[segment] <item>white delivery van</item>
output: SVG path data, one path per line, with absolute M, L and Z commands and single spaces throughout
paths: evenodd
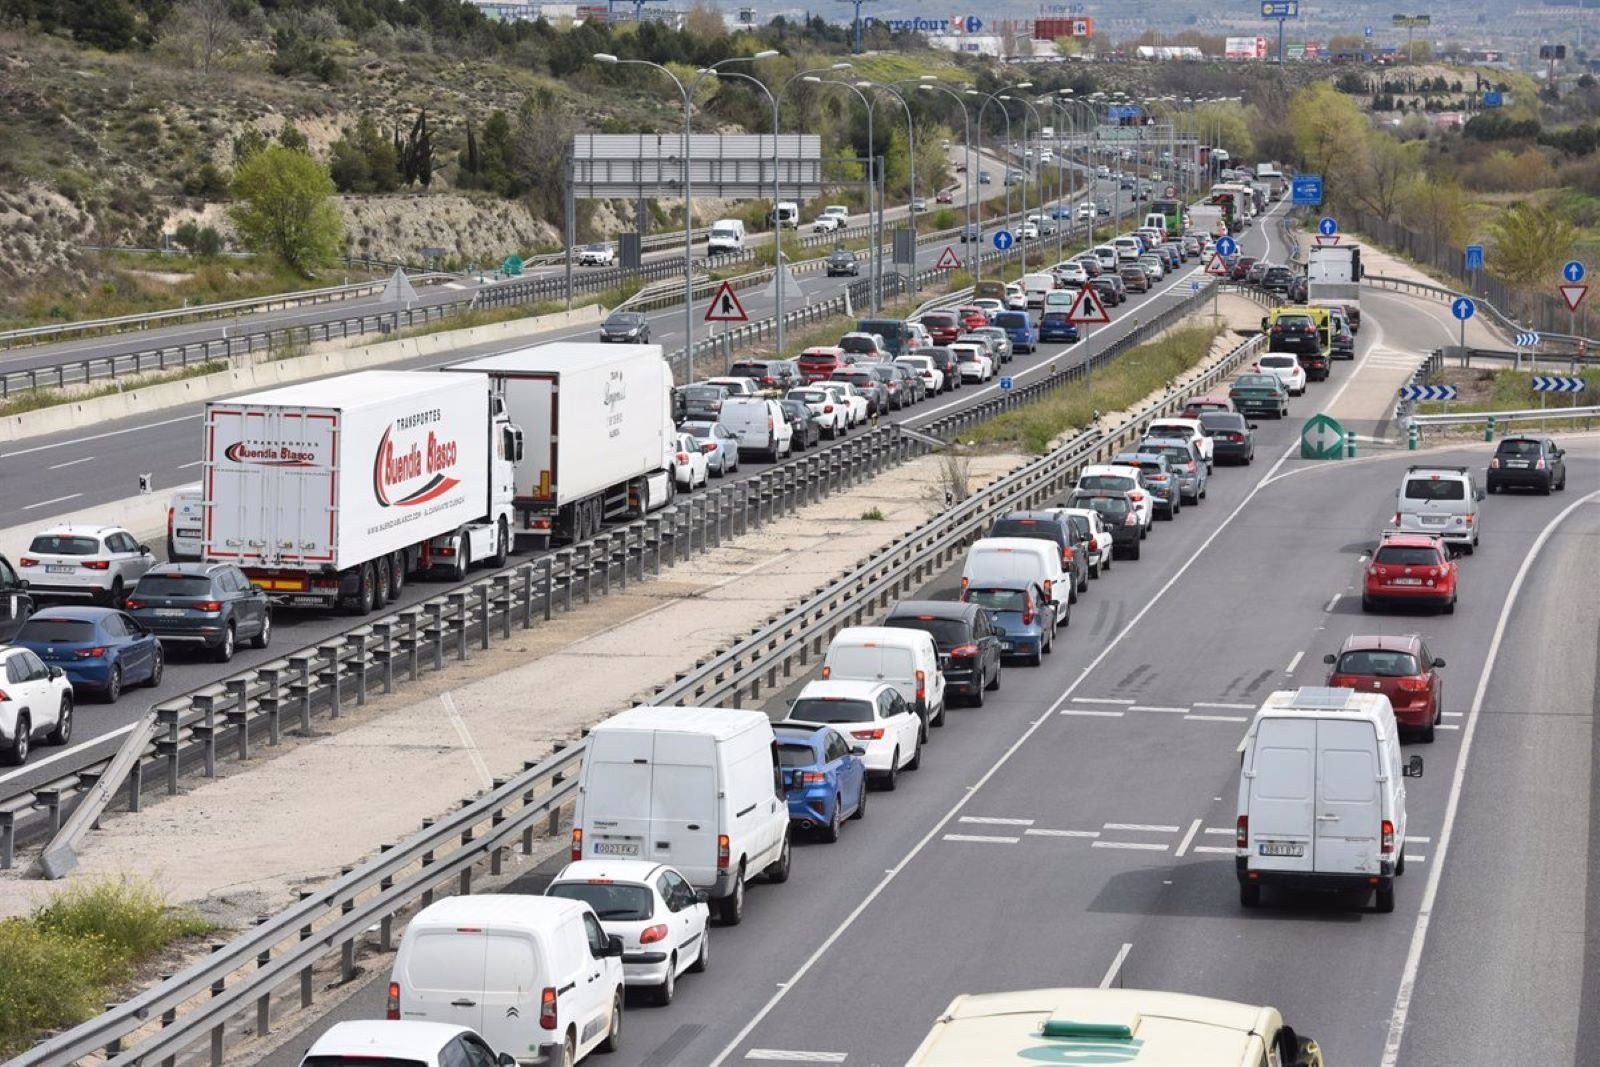
M 707 252 L 712 255 L 742 252 L 746 246 L 746 233 L 743 221 L 735 219 L 722 219 L 713 223 L 708 238 Z
M 1157 232 L 1165 239 L 1167 235 L 1167 219 L 1165 215 L 1159 212 L 1151 212 L 1146 214 L 1142 224 L 1142 228 L 1153 230 Z
M 797 203 L 781 201 L 777 203 L 776 208 L 771 218 L 775 225 L 783 227 L 798 228 L 800 221 L 800 210 Z
M 730 397 L 724 400 L 718 420 L 738 437 L 740 455 L 755 452 L 765 453 L 773 463 L 789 456 L 792 446 L 793 428 L 789 423 L 780 404 L 776 400 L 758 397 Z
M 1046 272 L 1024 274 L 1020 280 L 1026 297 L 1027 307 L 1032 308 L 1039 308 L 1043 306 L 1046 294 L 1050 292 L 1056 288 L 1053 274 Z
M 1114 239 L 1112 243 L 1116 251 L 1118 263 L 1135 263 L 1144 250 L 1143 245 L 1138 237 L 1131 235 L 1124 235 Z
M 1092 252 L 1098 260 L 1103 271 L 1116 271 L 1119 265 L 1118 250 L 1111 244 L 1095 246 Z
M 1404 532 L 1439 535 L 1448 546 L 1471 553 L 1476 547 L 1480 537 L 1478 502 L 1484 498 L 1484 491 L 1477 483 L 1471 469 L 1463 466 L 1439 466 L 1413 465 L 1408 468 L 1396 493 L 1397 503 L 1394 526 Z
M 1243 907 L 1256 907 L 1264 884 L 1313 889 L 1374 891 L 1378 912 L 1394 910 L 1394 879 L 1404 872 L 1404 845 L 1407 823 L 1405 778 L 1422 776 L 1422 757 L 1414 756 L 1402 766 L 1397 724 L 1386 695 L 1340 688 L 1304 687 L 1270 694 L 1244 737 L 1236 830 L 1236 873 Z
M 945 685 L 936 644 L 930 634 L 920 630 L 860 626 L 843 628 L 831 641 L 821 672 L 822 679 L 882 682 L 894 685 L 902 698 L 915 709 L 923 721 L 922 739 L 926 740 L 928 726 L 943 726 L 945 711 Z
M 741 922 L 745 882 L 764 873 L 772 883 L 787 881 L 790 859 L 788 808 L 770 719 L 762 712 L 736 709 L 644 706 L 616 714 L 591 730 L 574 813 L 570 856 L 571 860 L 618 858 L 649 860 L 673 866 L 696 888 L 708 890 L 723 925 Z
M 204 494 L 202 484 L 197 482 L 178 488 L 170 498 L 167 513 L 167 560 L 176 562 L 201 560 L 204 552 Z
M 545 896 L 487 894 L 449 897 L 425 907 L 407 926 L 395 960 L 388 989 L 387 1017 L 391 1020 L 425 1021 L 465 1026 L 479 1033 L 492 1048 L 514 1055 L 520 1063 L 576 1063 L 592 1051 L 614 1052 L 619 1040 L 624 994 L 621 938 L 607 936 L 588 903 Z
M 993 537 L 979 539 L 969 548 L 961 577 L 961 588 L 983 584 L 996 579 L 1027 579 L 1039 583 L 1056 607 L 1057 626 L 1068 623 L 1070 610 L 1069 603 L 1075 579 L 1063 570 L 1059 553 L 1054 542 L 1031 538 Z

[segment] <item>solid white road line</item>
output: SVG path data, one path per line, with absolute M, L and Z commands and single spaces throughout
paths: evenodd
M 1298 650 L 1289 663 L 1285 671 L 1286 674 L 1293 674 L 1295 670 L 1300 663 L 1304 655 L 1304 650 Z
M 1203 832 L 1209 835 L 1232 835 L 1236 833 L 1235 829 L 1226 827 L 1206 827 Z
M 1331 613 L 1334 609 L 1340 599 L 1342 598 L 1343 594 L 1334 594 L 1324 609 L 1325 613 Z
M 444 692 L 440 698 L 448 718 L 482 783 L 485 788 L 492 787 L 493 777 L 482 755 L 456 705 L 450 692 Z
M 1256 706 L 1248 704 L 1221 702 L 1203 702 L 1197 701 L 1193 703 L 1193 707 L 1200 708 L 1226 709 L 1241 710 L 1255 710 Z
M 1188 831 L 1181 841 L 1174 855 L 1180 857 L 1185 855 L 1198 831 L 1200 830 L 1202 820 L 1196 817 L 1193 821 Z
M 847 1057 L 847 1053 L 765 1049 L 750 1049 L 744 1058 L 748 1061 L 813 1063 L 844 1063 Z
M 956 834 L 944 834 L 943 840 L 947 841 L 995 844 L 1018 844 L 1021 838 L 1015 837 Z
M 962 816 L 959 821 L 963 823 L 979 824 L 1002 825 L 1032 826 L 1034 819 L 967 816 Z
M 106 733 L 80 742 L 73 747 L 39 758 L 30 758 L 29 762 L 24 766 L 0 776 L 0 785 L 11 779 L 19 777 L 26 773 L 35 771 L 39 768 L 68 757 L 80 755 L 83 747 L 100 743 L 106 740 L 119 737 L 132 731 L 138 723 L 129 723 Z
M 1195 846 L 1192 851 L 1195 853 L 1218 854 L 1232 854 L 1236 853 L 1237 849 L 1233 847 L 1215 846 Z
M 22 507 L 21 510 L 32 510 L 50 505 L 72 500 L 82 496 L 82 493 L 74 493 L 68 495 L 34 503 Z
M 204 460 L 198 460 L 180 465 L 177 469 L 182 470 L 189 469 L 194 467 L 201 466 L 204 462 Z
M 85 437 L 79 437 L 50 444 L 5 452 L 3 457 L 10 458 L 81 444 L 88 442 L 131 433 L 141 432 L 147 429 L 201 419 L 203 414 L 196 413 L 189 415 L 147 423 L 118 430 L 110 431 Z
M 1175 714 L 1187 714 L 1190 710 L 1186 707 L 1138 705 L 1137 705 L 1132 705 L 1130 709 L 1136 711 L 1153 712 Z
M 1111 711 L 1076 709 L 1062 709 L 1059 714 L 1065 716 L 1118 718 L 1124 717 L 1124 711 Z
M 69 467 L 92 461 L 96 457 L 92 456 L 87 456 L 49 466 L 46 470 L 58 470 Z
M 1104 989 L 1110 988 L 1112 984 L 1116 979 L 1132 947 L 1132 943 L 1123 943 L 1099 984 L 1099 988 Z
M 1177 833 L 1181 827 L 1176 825 L 1138 824 L 1118 823 L 1107 823 L 1103 825 L 1103 830 L 1111 830 L 1164 833 Z
M 1452 778 L 1444 818 L 1437 845 L 1435 863 L 1431 866 L 1396 995 L 1381 1063 L 1382 1067 L 1396 1067 L 1418 975 L 1424 946 L 1454 829 L 1473 741 L 1489 683 L 1511 615 L 1523 585 L 1546 542 L 1564 520 L 1581 506 L 1600 498 L 1599 489 L 1573 501 L 1546 524 L 1521 562 L 1501 609 L 1467 717 L 1466 727 Z
M 1119 705 L 1128 706 L 1132 705 L 1136 702 L 1131 699 L 1105 698 L 1077 697 L 1071 698 L 1073 703 Z

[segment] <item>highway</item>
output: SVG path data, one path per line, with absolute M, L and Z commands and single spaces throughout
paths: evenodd
M 17 500 L 50 502 L 55 511 L 82 508 L 128 497 L 142 471 L 154 472 L 159 493 L 198 477 L 202 406 L 197 404 L 96 427 L 92 433 L 38 438 L 0 458 L 0 481 Z M 0 773 L 0 800 L 58 776 L 62 764 L 84 751 L 109 752 L 151 705 L 207 685 L 227 675 L 272 660 L 350 628 L 350 616 L 285 610 L 275 612 L 273 646 L 267 650 L 239 649 L 231 664 L 218 664 L 178 650 L 172 652 L 160 687 L 128 691 L 117 705 L 85 704 L 76 719 L 73 744 L 65 748 L 39 747 L 24 767 Z M 1168 277 L 1149 294 L 1135 295 L 1115 312 L 1112 325 L 1094 328 L 1088 341 L 1075 345 L 1042 344 L 1036 354 L 1019 355 L 1007 369 L 1018 385 L 1064 358 L 1075 363 L 1115 340 L 1160 309 L 1187 296 L 1201 266 L 1193 260 L 1180 275 Z M 995 393 L 997 382 L 980 387 L 973 384 L 889 417 L 914 426 Z M 449 355 L 392 364 L 392 369 L 437 367 L 528 343 L 501 342 L 458 349 Z M 682 305 L 650 313 L 653 340 L 670 349 L 682 343 Z M 402 605 L 433 597 L 450 586 L 432 582 L 409 584 L 397 604 Z M 813 296 L 829 295 L 852 279 L 800 278 L 804 293 Z M 1246 250 L 1263 246 L 1273 225 L 1270 220 L 1240 236 Z M 753 319 L 771 313 L 771 299 L 753 292 L 742 298 Z M 541 342 L 594 337 L 592 326 L 541 337 Z M 922 249 L 920 266 L 931 266 L 941 248 Z M 739 477 L 765 469 L 766 463 L 743 462 Z M 40 527 L 47 526 L 49 509 L 41 509 Z M 786 300 L 798 305 L 798 298 L 788 292 Z M 833 447 L 851 447 L 848 438 Z

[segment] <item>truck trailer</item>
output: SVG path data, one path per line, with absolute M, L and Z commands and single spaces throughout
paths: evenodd
M 486 378 L 415 371 L 365 371 L 206 404 L 203 471 L 203 558 L 235 563 L 278 604 L 341 608 L 363 615 L 393 599 L 412 574 L 462 579 L 475 560 L 491 559 L 503 566 L 513 539 L 512 477 L 523 443 Z
M 1345 242 L 1331 245 L 1313 244 L 1308 250 L 1307 283 L 1307 303 L 1314 306 L 1329 307 L 1346 307 L 1359 317 L 1360 281 L 1363 273 L 1359 246 Z
M 522 460 L 516 465 L 514 499 L 520 534 L 539 550 L 557 541 L 579 542 L 595 534 L 603 522 L 633 519 L 670 502 L 676 492 L 668 458 L 676 434 L 672 414 L 672 374 L 659 345 L 615 345 L 560 341 L 451 365 L 450 373 L 486 378 L 497 396 L 503 397 L 510 419 L 522 427 L 526 438 Z

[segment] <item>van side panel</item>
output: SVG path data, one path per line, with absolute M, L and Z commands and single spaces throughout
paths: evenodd
M 777 790 L 774 783 L 771 748 L 761 732 L 750 731 L 730 741 L 726 747 L 726 802 L 731 836 L 740 850 L 749 857 L 748 875 L 752 875 L 777 858 L 776 846 L 781 839 L 774 832 Z M 787 806 L 785 802 L 783 819 L 787 821 Z
M 541 954 L 533 938 L 520 931 L 490 930 L 485 938 L 486 948 L 481 993 L 477 998 L 482 1019 L 479 1031 L 493 1048 L 511 1052 L 515 1055 L 537 1052 L 540 1039 L 537 1033 L 541 991 L 550 983 L 546 968 L 541 965 Z
M 1248 811 L 1249 867 L 1261 870 L 1311 872 L 1314 868 L 1314 765 L 1317 741 L 1316 724 L 1313 720 L 1262 719 L 1257 726 Z M 1262 854 L 1263 845 L 1299 844 L 1301 856 L 1278 856 Z
M 655 734 L 653 783 L 651 791 L 652 808 L 646 855 L 655 861 L 675 866 L 695 885 L 708 885 L 716 876 L 718 805 L 717 743 L 710 736 L 662 731 Z
M 1318 758 L 1315 855 L 1317 872 L 1379 874 L 1380 838 L 1382 813 L 1376 736 L 1367 721 L 1323 719 L 1317 723 Z

